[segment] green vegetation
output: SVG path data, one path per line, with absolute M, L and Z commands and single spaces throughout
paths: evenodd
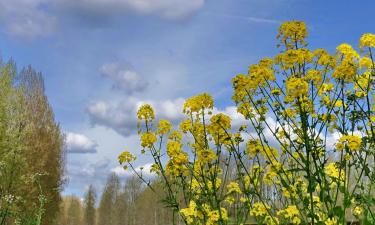
M 59 125 L 55 122 L 53 112 L 44 91 L 44 82 L 41 74 L 35 71 L 30 67 L 25 68 L 18 73 L 14 61 L 0 62 L 0 178 L 0 224 L 44 225 L 52 224 L 57 215 L 60 198 L 60 192 L 63 182 L 62 176 L 64 163 L 63 138 Z

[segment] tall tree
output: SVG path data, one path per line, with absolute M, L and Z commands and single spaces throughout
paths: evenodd
M 129 225 L 135 225 L 136 223 L 138 213 L 136 209 L 136 202 L 139 196 L 142 191 L 142 182 L 135 176 L 131 176 L 131 177 L 127 179 L 125 184 L 124 187 L 124 193 L 127 198 L 127 202 L 129 206 L 127 210 L 126 211 L 126 218 Z
M 96 193 L 94 188 L 93 185 L 90 185 L 85 195 L 84 204 L 84 225 L 95 225 L 95 221 L 96 211 L 95 207 L 96 199 Z
M 24 176 L 27 170 L 27 161 L 24 154 L 25 150 L 25 146 L 22 140 L 26 134 L 25 125 L 22 121 L 25 115 L 23 108 L 22 94 L 14 86 L 14 81 L 16 73 L 15 64 L 11 61 L 7 63 L 0 62 L 0 225 L 8 223 L 16 217 L 23 213 L 17 205 L 22 205 L 17 200 L 23 198 L 21 188 L 26 185 L 28 178 Z
M 112 173 L 108 178 L 107 182 L 104 188 L 101 198 L 98 211 L 99 215 L 98 221 L 98 225 L 113 225 L 114 223 L 114 219 L 113 212 L 114 204 L 118 195 L 119 191 L 120 185 L 119 177 L 114 173 Z
M 42 221 L 42 225 L 49 225 L 53 223 L 59 209 L 61 198 L 60 193 L 63 183 L 64 161 L 64 139 L 59 126 L 55 121 L 54 114 L 46 96 L 42 74 L 37 72 L 29 66 L 21 71 L 18 77 L 19 87 L 22 91 L 25 104 L 25 113 L 26 111 L 25 122 L 29 131 L 23 141 L 26 147 L 25 156 L 28 162 L 33 162 L 28 164 L 28 174 L 31 176 L 35 174 L 39 175 L 38 179 L 32 187 L 28 186 L 27 188 L 31 201 L 35 202 L 37 197 L 40 195 L 46 196 L 45 210 Z
M 70 202 L 69 207 L 67 211 L 67 225 L 82 225 L 82 207 L 80 199 L 74 196 L 70 197 Z

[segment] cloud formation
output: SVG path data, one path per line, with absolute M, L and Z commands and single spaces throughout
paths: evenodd
M 121 90 L 128 94 L 132 94 L 136 92 L 141 92 L 145 90 L 148 86 L 148 82 L 144 79 L 138 75 L 138 73 L 133 70 L 126 65 L 119 62 L 112 62 L 110 63 L 106 63 L 101 66 L 99 70 L 102 76 L 112 79 L 114 83 L 113 86 L 114 89 Z
M 50 0 L 0 0 L 0 23 L 4 25 L 6 32 L 13 36 L 29 39 L 42 36 L 46 36 L 50 35 L 55 32 L 57 24 L 57 18 L 43 10 L 42 8 L 50 3 Z
M 85 16 L 107 18 L 116 15 L 122 15 L 132 13 L 142 15 L 152 15 L 171 20 L 180 20 L 188 17 L 204 6 L 205 0 L 136 0 L 138 1 L 132 0 L 58 0 L 58 7 L 66 10 L 73 11 L 78 15 Z
M 93 141 L 89 139 L 89 138 L 82 134 L 68 132 L 66 135 L 66 140 L 67 152 L 70 153 L 96 153 L 97 151 L 97 144 Z
M 136 113 L 139 107 L 144 104 L 147 103 L 152 105 L 155 111 L 157 118 L 162 119 L 167 119 L 173 122 L 183 119 L 182 108 L 185 99 L 179 98 L 173 100 L 157 101 L 143 101 L 132 97 L 126 99 L 117 103 L 112 102 L 108 101 L 98 101 L 94 102 L 87 107 L 87 111 L 92 125 L 98 125 L 113 129 L 118 133 L 124 136 L 128 136 L 136 133 L 137 129 L 136 124 Z
M 43 37 L 48 36 L 56 32 L 58 25 L 66 18 L 74 14 L 83 17 L 90 18 L 90 20 L 105 21 L 114 16 L 120 16 L 136 14 L 137 15 L 150 15 L 159 17 L 168 20 L 179 20 L 187 18 L 203 7 L 205 0 L 136 0 L 66 0 L 0 0 L 0 22 L 5 28 L 5 30 L 8 34 L 25 39 L 32 39 L 38 37 Z

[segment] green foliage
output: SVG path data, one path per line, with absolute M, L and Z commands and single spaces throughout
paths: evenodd
M 11 61 L 7 63 L 0 63 L 0 178 L 0 224 L 45 225 L 52 224 L 58 210 L 60 199 L 60 190 L 62 185 L 63 165 L 63 138 L 58 125 L 55 121 L 52 110 L 44 93 L 44 86 L 42 75 L 36 72 L 30 67 L 23 70 L 18 74 L 14 63 Z

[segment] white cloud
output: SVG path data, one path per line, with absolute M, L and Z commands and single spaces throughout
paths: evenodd
M 55 31 L 56 27 L 57 21 L 55 17 L 49 14 L 45 10 L 41 9 L 51 1 L 49 0 L 0 0 L 0 21 L 5 27 L 7 32 L 11 35 L 19 37 L 28 39 L 37 37 L 42 36 L 47 36 L 51 34 Z
M 156 117 L 159 119 L 167 119 L 173 122 L 177 122 L 183 118 L 182 107 L 185 99 L 179 98 L 174 100 L 156 101 L 142 101 L 132 97 L 127 98 L 127 99 L 117 103 L 110 102 L 104 101 L 98 101 L 93 103 L 88 106 L 87 110 L 90 120 L 93 125 L 100 125 L 114 130 L 118 133 L 124 136 L 128 136 L 137 132 L 136 122 L 136 112 L 140 106 L 147 103 L 152 105 L 155 111 Z
M 136 92 L 140 92 L 144 91 L 147 87 L 148 86 L 148 82 L 137 74 L 138 73 L 134 71 L 127 66 L 118 62 L 113 62 L 109 63 L 106 63 L 100 67 L 99 72 L 104 76 L 112 79 L 114 83 L 113 86 L 114 89 L 122 90 L 126 92 L 127 94 L 131 94 Z
M 89 139 L 89 138 L 82 134 L 68 132 L 66 135 L 66 141 L 67 149 L 68 153 L 96 153 L 97 151 L 97 144 L 93 141 Z
M 115 15 L 119 15 L 127 13 L 134 13 L 142 15 L 154 15 L 165 19 L 176 20 L 182 19 L 188 17 L 204 6 L 205 0 L 58 0 L 58 6 L 69 10 L 73 10 L 84 15 L 90 14 L 94 17 L 109 17 Z
M 156 175 L 150 171 L 151 169 L 152 163 L 147 163 L 147 164 L 140 166 L 136 167 L 135 170 L 138 174 L 142 174 L 145 178 L 150 178 Z M 134 175 L 134 172 L 130 169 L 125 170 L 122 166 L 118 166 L 110 170 L 115 173 L 120 177 L 130 177 Z

